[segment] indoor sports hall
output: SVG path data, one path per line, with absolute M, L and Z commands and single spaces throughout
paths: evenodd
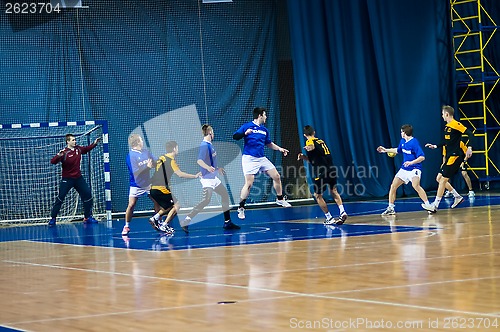
M 0 331 L 350 331 L 500 331 L 500 227 L 500 92 L 500 2 L 495 0 L 154 0 L 74 0 L 0 1 Z M 169 213 L 173 218 L 169 224 L 162 224 Z

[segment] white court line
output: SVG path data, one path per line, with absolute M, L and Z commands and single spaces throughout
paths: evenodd
M 487 317 L 498 318 L 500 315 L 493 313 L 485 313 L 424 306 L 384 301 L 359 299 L 325 295 L 304 293 L 244 286 L 180 279 L 141 275 L 125 273 L 67 267 L 57 266 L 46 264 L 40 264 L 10 261 L 5 261 L 7 262 L 34 266 L 95 273 L 110 275 L 131 277 L 135 278 L 140 277 L 145 279 L 169 281 L 209 286 L 216 286 L 246 290 L 268 292 L 296 297 L 303 297 L 334 300 L 372 304 L 414 309 L 442 312 L 467 315 L 478 317 Z M 22 324 L 75 319 L 98 317 L 113 315 L 127 314 L 124 312 L 112 313 L 80 316 L 68 317 L 53 319 L 33 320 L 29 321 L 11 322 L 6 324 Z M 499 279 L 500 276 L 476 278 L 454 280 L 442 281 L 428 284 L 435 285 L 454 282 L 463 282 L 477 280 Z M 188 308 L 203 306 L 212 306 L 217 304 L 212 303 L 204 304 L 160 309 L 158 308 L 141 311 L 142 312 Z M 262 301 L 262 299 L 256 299 L 256 301 Z
M 262 227 L 252 226 L 249 228 L 256 228 L 257 230 L 245 232 L 232 233 L 228 235 L 230 235 L 244 235 L 262 233 L 270 231 L 270 227 Z M 227 234 L 222 233 L 216 234 L 194 235 L 194 237 L 191 232 L 189 235 L 189 239 L 204 238 L 225 237 Z M 155 241 L 157 238 L 145 237 L 134 237 L 132 238 L 134 241 L 141 240 L 151 240 Z M 113 239 L 122 240 L 122 237 L 112 236 Z M 216 242 L 210 242 L 209 245 L 220 244 Z M 134 234 L 141 233 L 145 233 L 148 231 L 143 231 L 139 232 L 134 232 Z M 198 248 L 193 249 L 206 249 L 205 248 Z M 161 236 L 160 232 L 157 236 Z M 180 249 L 185 251 L 187 249 Z M 101 245 L 96 247 L 102 247 Z M 212 246 L 207 248 L 213 248 Z M 123 249 L 122 247 L 118 249 Z M 135 248 L 131 250 L 136 250 Z M 181 233 L 181 231 L 178 232 Z M 150 251 L 152 250 L 147 250 Z

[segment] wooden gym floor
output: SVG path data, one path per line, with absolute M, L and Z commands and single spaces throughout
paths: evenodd
M 220 215 L 200 215 L 204 221 L 191 226 L 189 236 L 178 229 L 173 237 L 160 236 L 151 229 L 145 217 L 133 219 L 131 236 L 121 238 L 122 221 L 86 226 L 80 223 L 61 224 L 53 228 L 42 226 L 0 228 L 0 330 L 11 331 L 327 331 L 403 330 L 414 331 L 500 331 L 500 196 L 484 194 L 465 202 L 455 209 L 448 209 L 450 201 L 441 203 L 439 213 L 431 215 L 420 209 L 418 200 L 410 199 L 397 201 L 397 216 L 380 217 L 386 201 L 352 202 L 345 205 L 350 216 L 345 226 L 325 228 L 320 210 L 315 206 L 297 206 L 289 209 L 275 208 L 248 210 L 246 221 L 234 220 L 243 229 L 227 233 L 222 230 Z M 330 204 L 330 211 L 337 213 L 336 205 Z

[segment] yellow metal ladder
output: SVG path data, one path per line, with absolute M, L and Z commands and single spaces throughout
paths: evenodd
M 488 190 L 491 180 L 500 180 L 500 171 L 495 162 L 491 157 L 490 152 L 500 135 L 500 122 L 493 112 L 492 93 L 500 94 L 499 86 L 500 76 L 489 56 L 493 52 L 494 39 L 499 37 L 497 33 L 498 25 L 489 13 L 487 0 L 450 0 L 451 18 L 455 65 L 455 74 L 456 90 L 461 121 L 473 131 L 476 143 L 481 140 L 483 146 L 473 146 L 475 158 L 481 157 L 481 163 L 478 159 L 473 162 L 479 167 L 468 167 L 478 179 L 481 186 Z

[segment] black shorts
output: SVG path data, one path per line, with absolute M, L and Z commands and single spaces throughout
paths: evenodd
M 175 203 L 175 198 L 171 193 L 167 194 L 163 193 L 161 190 L 155 189 L 151 189 L 150 192 L 150 196 L 165 210 L 166 210 L 172 207 Z
M 464 156 L 448 156 L 445 161 L 446 162 L 442 165 L 441 172 L 442 176 L 447 178 L 451 178 L 454 175 L 461 169 L 461 165 L 464 160 Z
M 327 189 L 328 184 L 332 190 L 337 184 L 337 178 L 335 177 L 326 177 L 324 178 L 320 178 L 314 179 L 314 185 L 313 183 L 314 192 L 317 194 L 322 194 L 329 189 Z

